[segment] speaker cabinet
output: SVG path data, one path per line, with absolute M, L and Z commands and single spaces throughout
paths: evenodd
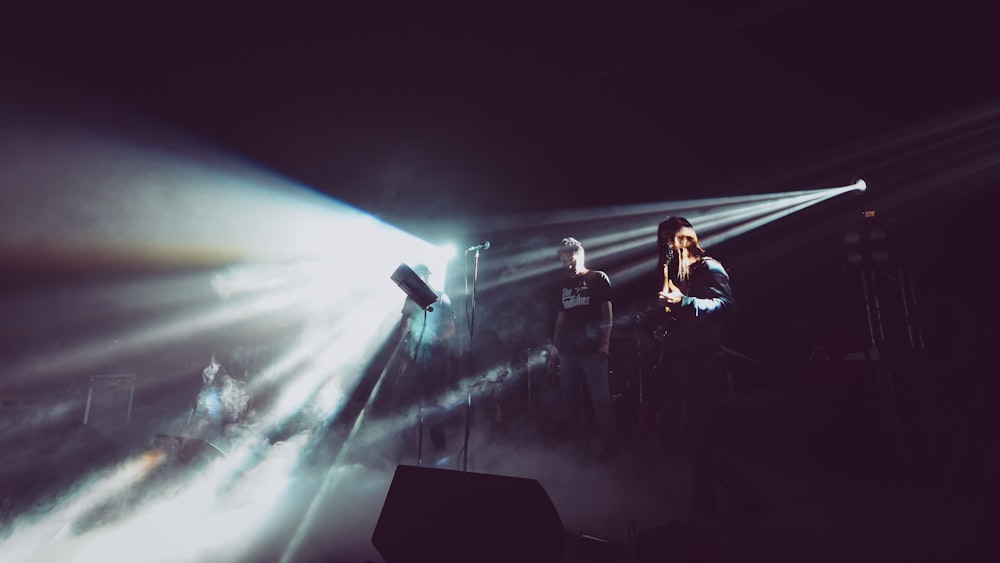
M 563 554 L 565 534 L 561 520 L 548 495 L 537 481 L 524 478 L 403 465 L 396 468 L 371 542 L 387 563 L 511 563 L 557 563 Z

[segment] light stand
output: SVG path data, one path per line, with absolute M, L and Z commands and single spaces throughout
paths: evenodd
M 419 337 L 414 350 L 414 357 L 410 362 L 424 361 L 423 357 L 419 357 L 424 333 L 427 323 L 427 313 L 433 310 L 432 304 L 436 302 L 439 297 L 426 283 L 422 278 L 418 275 L 406 263 L 401 263 L 390 277 L 406 294 L 416 304 L 424 311 L 424 320 Z M 420 369 L 420 383 L 418 415 L 417 465 L 421 466 L 422 462 L 423 414 L 424 408 L 425 374 L 423 369 Z

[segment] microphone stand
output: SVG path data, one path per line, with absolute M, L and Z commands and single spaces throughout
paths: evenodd
M 469 355 L 469 367 L 473 368 L 473 354 L 472 339 L 474 335 L 475 305 L 475 298 L 478 276 L 479 248 L 474 248 L 473 278 L 471 298 L 471 316 L 468 317 L 469 321 L 470 348 Z M 463 463 L 462 467 L 463 471 L 468 471 L 468 463 L 471 419 L 472 401 L 472 397 L 474 386 L 469 386 L 466 404 L 466 410 L 462 456 Z M 469 295 L 468 286 L 468 278 L 466 275 L 466 294 L 468 299 Z
M 475 312 L 476 306 L 475 302 L 477 281 L 478 281 L 478 266 L 480 253 L 477 247 L 474 252 L 473 281 L 471 298 L 472 312 L 471 310 L 470 333 L 470 340 L 474 335 L 474 330 Z M 471 347 L 471 340 L 470 342 L 470 349 Z

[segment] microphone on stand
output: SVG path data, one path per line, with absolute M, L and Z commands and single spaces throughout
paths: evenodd
M 674 257 L 674 248 L 670 245 L 663 245 L 661 248 L 661 254 L 660 258 L 662 266 L 667 266 L 673 261 Z
M 469 322 L 469 330 L 470 342 L 474 335 L 476 306 L 475 302 L 476 288 L 478 277 L 479 251 L 489 249 L 491 243 L 487 240 L 470 247 L 465 251 L 466 255 L 470 252 L 475 252 L 473 259 L 475 263 L 475 267 L 473 271 L 473 278 L 471 295 L 467 295 L 467 299 L 471 298 L 471 314 Z M 472 414 L 472 403 L 474 390 L 477 385 L 468 387 L 467 392 L 464 435 L 463 446 L 459 454 L 462 459 L 462 467 L 463 471 L 468 471 L 468 466 L 470 435 L 470 429 Z M 469 354 L 471 365 L 472 350 Z
M 479 244 L 469 247 L 465 252 L 477 251 L 481 250 L 485 250 L 490 248 L 490 243 L 488 240 Z

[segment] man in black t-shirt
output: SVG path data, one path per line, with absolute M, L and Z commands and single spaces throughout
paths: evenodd
M 600 457 L 611 458 L 617 453 L 618 443 L 615 414 L 610 396 L 608 362 L 612 324 L 612 286 L 606 272 L 586 269 L 584 248 L 578 239 L 569 237 L 562 240 L 556 254 L 569 277 L 560 285 L 549 369 L 554 370 L 558 367 L 561 393 L 566 421 L 572 429 L 583 423 L 583 402 L 585 394 L 592 407 L 596 432 L 601 448 Z M 580 432 L 579 437 L 583 438 L 587 435 Z

